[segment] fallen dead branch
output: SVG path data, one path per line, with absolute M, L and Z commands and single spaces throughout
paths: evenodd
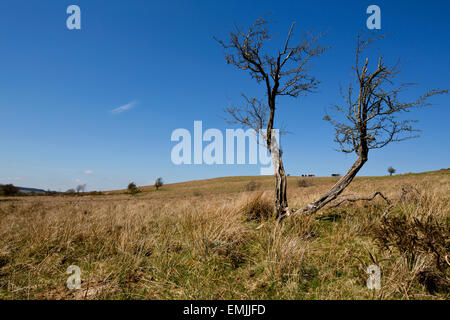
M 391 205 L 391 201 L 384 195 L 380 191 L 376 191 L 371 195 L 366 197 L 350 198 L 345 198 L 341 199 L 337 202 L 336 203 L 329 206 L 329 208 L 334 208 L 340 206 L 342 203 L 347 202 L 367 201 L 371 201 L 372 200 L 378 195 L 383 199 L 385 200 L 388 205 Z

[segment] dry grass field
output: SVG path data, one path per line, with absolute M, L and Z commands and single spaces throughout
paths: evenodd
M 141 187 L 142 192 L 134 195 L 121 191 L 110 192 L 103 195 L 0 197 L 0 299 L 449 299 L 449 267 L 450 169 L 426 173 L 379 177 L 358 177 L 344 193 L 349 196 L 368 195 L 377 190 L 382 191 L 393 203 L 391 210 L 383 217 L 387 204 L 381 199 L 343 204 L 335 208 L 326 209 L 311 217 L 291 217 L 279 223 L 272 218 L 258 220 L 271 206 L 273 177 L 231 177 L 166 185 L 156 192 L 152 187 Z M 288 195 L 291 208 L 297 208 L 311 201 L 332 185 L 336 178 L 309 178 L 289 177 Z M 381 291 L 368 290 L 366 268 L 375 263 L 381 268 Z M 82 289 L 68 290 L 66 268 L 75 264 L 81 268 Z M 309 181 L 302 187 L 297 184 L 301 178 Z M 256 182 L 249 188 L 249 181 Z

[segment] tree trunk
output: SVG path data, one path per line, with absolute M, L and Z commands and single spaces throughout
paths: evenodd
M 319 210 L 327 204 L 337 198 L 350 183 L 362 167 L 367 160 L 367 153 L 360 154 L 357 159 L 352 166 L 348 171 L 329 191 L 322 195 L 319 199 L 296 211 L 294 214 L 313 214 Z
M 274 87 L 271 92 L 269 85 L 268 88 L 268 104 L 270 108 L 269 118 L 266 131 L 266 143 L 271 155 L 274 171 L 276 187 L 275 188 L 275 202 L 274 207 L 277 220 L 290 215 L 287 199 L 287 180 L 282 160 L 282 151 L 274 134 L 273 129 L 275 114 L 275 102 L 276 94 L 279 84 L 278 79 L 275 82 Z
M 271 137 L 271 146 L 270 151 L 273 165 L 274 169 L 275 181 L 276 184 L 275 189 L 275 207 L 276 217 L 278 218 L 290 215 L 287 198 L 287 180 L 282 160 L 282 152 L 279 148 L 275 137 Z

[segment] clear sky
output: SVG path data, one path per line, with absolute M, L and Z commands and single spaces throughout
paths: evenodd
M 328 177 L 331 173 L 344 173 L 354 160 L 356 155 L 345 155 L 335 151 L 332 128 L 323 120 L 324 108 L 340 102 L 339 85 L 345 86 L 350 81 L 356 35 L 366 27 L 366 8 L 373 3 L 381 7 L 381 32 L 394 34 L 378 45 L 389 63 L 401 59 L 403 66 L 399 81 L 419 82 L 404 98 L 415 97 L 431 88 L 450 88 L 450 1 L 265 1 L 227 1 L 50 0 L 1 0 L 0 5 L 0 151 L 0 183 L 65 191 L 81 183 L 87 183 L 87 191 L 123 188 L 131 181 L 147 186 L 160 176 L 167 182 L 237 175 L 259 175 L 259 165 L 173 165 L 170 156 L 175 143 L 170 140 L 172 130 L 186 128 L 192 132 L 194 119 L 203 121 L 203 127 L 224 130 L 231 127 L 222 119 L 222 109 L 231 103 L 240 103 L 240 93 L 258 97 L 264 97 L 264 88 L 254 83 L 247 73 L 226 64 L 221 49 L 213 37 L 225 38 L 235 23 L 247 26 L 263 14 L 272 11 L 271 19 L 277 21 L 270 26 L 280 41 L 284 38 L 292 21 L 296 22 L 296 36 L 308 30 L 329 32 L 320 43 L 333 47 L 313 62 L 312 73 L 322 82 L 317 93 L 299 99 L 285 98 L 279 100 L 278 124 L 283 124 L 291 133 L 282 139 L 286 172 L 295 175 L 306 172 Z M 398 173 L 426 171 L 450 167 L 449 95 L 432 98 L 433 106 L 410 113 L 409 117 L 421 120 L 417 126 L 424 131 L 420 138 L 399 143 L 372 152 L 360 175 L 384 175 L 388 166 L 396 168 Z M 76 3 L 81 9 L 81 30 L 68 30 L 66 26 L 66 7 Z

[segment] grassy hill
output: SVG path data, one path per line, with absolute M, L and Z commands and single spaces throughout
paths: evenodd
M 198 195 L 203 193 L 212 194 L 225 194 L 238 193 L 246 190 L 247 184 L 253 181 L 258 185 L 258 190 L 264 190 L 271 191 L 274 184 L 274 180 L 273 176 L 234 176 L 232 177 L 224 177 L 168 184 L 164 185 L 163 189 L 157 192 L 164 191 L 160 196 L 167 196 L 171 195 L 178 196 L 182 195 L 188 197 L 194 194 Z M 450 169 L 441 169 L 441 170 L 418 173 L 410 173 L 392 176 L 378 176 L 356 177 L 354 181 L 370 182 L 379 181 L 402 183 L 407 183 L 410 181 L 418 181 L 421 179 L 417 176 L 443 176 L 450 175 Z M 288 176 L 288 192 L 297 187 L 299 180 L 312 181 L 314 187 L 323 187 L 328 188 L 340 178 L 337 177 L 308 177 Z M 142 186 L 138 188 L 144 193 L 139 194 L 139 197 L 144 197 L 150 193 L 156 191 L 153 186 Z M 108 191 L 104 194 L 113 195 L 127 193 L 127 190 L 122 190 Z M 317 190 L 313 188 L 307 191 Z
M 265 176 L 251 177 L 229 177 L 164 185 L 158 192 L 152 187 L 142 187 L 142 192 L 132 196 L 123 190 L 107 192 L 101 195 L 71 196 L 66 195 L 0 198 L 0 299 L 291 299 L 448 299 L 448 268 L 450 200 L 450 169 L 425 173 L 377 177 L 358 177 L 342 196 L 350 197 L 370 194 L 377 190 L 382 191 L 392 202 L 391 210 L 383 200 L 361 201 L 323 210 L 315 216 L 291 217 L 279 223 L 272 218 L 256 220 L 271 209 L 273 178 Z M 289 206 L 297 209 L 313 200 L 334 183 L 338 178 L 310 178 L 288 177 Z M 381 291 L 370 291 L 366 286 L 366 268 L 374 263 L 381 268 Z M 68 290 L 66 268 L 75 264 L 81 268 L 82 290 Z M 416 244 L 408 248 L 409 239 Z

